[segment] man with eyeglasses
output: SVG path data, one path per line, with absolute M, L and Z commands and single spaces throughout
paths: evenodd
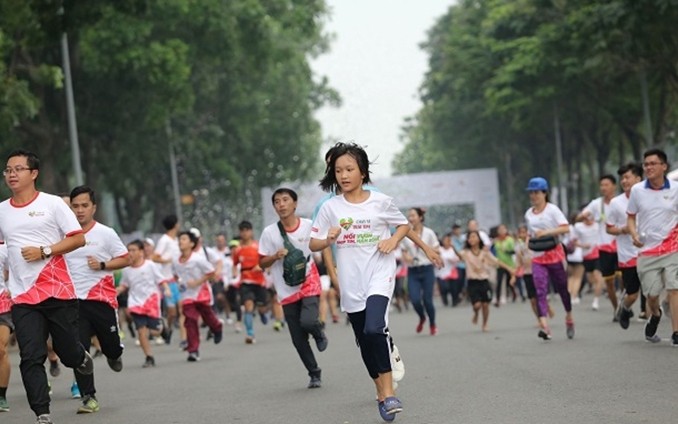
M 83 231 L 74 214 L 60 197 L 41 192 L 36 189 L 36 181 L 39 175 L 39 159 L 34 153 L 23 150 L 17 150 L 9 154 L 3 176 L 13 196 L 0 204 L 0 238 L 7 244 L 9 272 L 8 286 L 13 301 L 12 316 L 21 357 L 20 370 L 30 407 L 37 416 L 37 423 L 51 424 L 49 388 L 44 365 L 47 354 L 46 342 L 48 335 L 52 336 L 54 349 L 63 364 L 84 374 L 91 374 L 93 370 L 93 360 L 80 343 L 78 331 L 78 305 L 74 286 L 63 255 L 85 245 Z
M 644 153 L 643 167 L 645 171 L 646 179 L 632 187 L 627 208 L 627 227 L 635 246 L 639 248 L 637 263 L 637 270 L 641 281 L 643 293 L 647 296 L 646 307 L 649 317 L 645 327 L 645 339 L 654 343 L 662 340 L 657 334 L 658 325 L 662 316 L 659 297 L 663 288 L 667 290 L 670 307 L 672 311 L 672 345 L 678 348 L 678 184 L 665 176 L 669 168 L 666 153 L 659 149 L 650 149 Z

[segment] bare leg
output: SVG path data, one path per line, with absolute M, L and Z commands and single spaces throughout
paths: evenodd
M 487 332 L 489 330 L 488 326 L 489 312 L 489 303 L 483 302 L 482 305 L 482 319 L 483 321 L 482 326 L 482 330 L 483 332 Z

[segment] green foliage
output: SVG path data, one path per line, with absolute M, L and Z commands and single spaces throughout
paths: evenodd
M 429 70 L 421 89 L 423 107 L 402 131 L 406 149 L 395 159 L 394 168 L 400 172 L 497 166 L 503 184 L 505 201 L 517 216 L 520 209 L 509 196 L 511 181 L 519 189 L 530 176 L 540 174 L 556 181 L 554 122 L 558 118 L 563 139 L 564 165 L 571 206 L 578 205 L 588 196 L 594 195 L 596 177 L 605 172 L 614 172 L 617 165 L 639 156 L 642 150 L 650 145 L 671 143 L 676 121 L 678 38 L 673 28 L 678 16 L 678 2 L 661 0 L 464 0 L 454 6 L 433 26 L 423 47 L 429 55 Z M 653 132 L 647 133 L 642 100 L 641 81 L 647 81 Z
M 198 200 L 183 218 L 204 226 L 242 219 L 245 214 L 256 213 L 259 203 L 259 189 L 285 180 L 310 178 L 318 169 L 317 155 L 321 144 L 320 128 L 312 113 L 324 104 L 338 104 L 338 96 L 321 76 L 316 83 L 307 59 L 326 51 L 328 41 L 321 26 L 327 9 L 323 0 L 173 0 L 73 1 L 57 2 L 0 0 L 0 76 L 0 138 L 35 150 L 42 158 L 49 157 L 40 177 L 45 190 L 66 191 L 71 185 L 64 95 L 62 85 L 60 40 L 63 31 L 68 31 L 83 168 L 88 184 L 112 194 L 123 231 L 133 231 L 148 217 L 156 224 L 161 216 L 173 212 L 168 145 L 175 144 L 181 190 Z M 3 151 L 12 147 L 3 142 Z

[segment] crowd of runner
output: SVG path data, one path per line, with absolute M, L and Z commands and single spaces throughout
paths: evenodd
M 323 352 L 330 345 L 324 326 L 346 320 L 354 332 L 365 367 L 375 386 L 379 414 L 384 421 L 393 421 L 404 408 L 395 391 L 404 374 L 403 362 L 388 325 L 389 311 L 413 308 L 418 318 L 412 331 L 436 336 L 442 323 L 436 322 L 436 303 L 451 307 L 470 307 L 472 324 L 490 332 L 490 313 L 508 302 L 528 302 L 539 329 L 537 334 L 545 343 L 555 337 L 550 326 L 555 298 L 563 304 L 567 339 L 576 338 L 573 305 L 590 304 L 591 310 L 599 310 L 601 299 L 609 299 L 615 314 L 608 318 L 627 330 L 638 301 L 637 319 L 646 321 L 643 338 L 654 344 L 662 341 L 656 330 L 666 308 L 678 311 L 678 185 L 666 177 L 669 166 L 664 151 L 648 149 L 640 163 L 630 163 L 599 179 L 601 195 L 567 218 L 549 198 L 549 182 L 541 177 L 532 178 L 525 187 L 529 201 L 523 223 L 513 231 L 503 224 L 483 232 L 476 220 L 453 225 L 448 233 L 438 234 L 425 225 L 426 210 L 416 206 L 403 214 L 389 196 L 370 186 L 369 160 L 364 150 L 355 144 L 338 143 L 327 152 L 325 173 L 320 185 L 327 193 L 310 219 L 297 216 L 297 192 L 279 187 L 270 198 L 279 220 L 268 224 L 257 238 L 251 221 L 240 221 L 237 235 L 217 234 L 211 244 L 197 228 L 183 229 L 178 216 L 168 215 L 161 221 L 165 232 L 156 240 L 149 238 L 123 242 L 113 229 L 96 221 L 96 192 L 83 185 L 60 197 L 35 189 L 41 163 L 35 154 L 20 149 L 9 155 L 3 174 L 13 197 L 0 204 L 0 300 L 0 412 L 9 412 L 7 391 L 10 375 L 8 344 L 18 342 L 22 378 L 29 404 L 39 423 L 50 423 L 50 386 L 45 365 L 53 378 L 61 374 L 61 365 L 73 369 L 72 397 L 81 399 L 77 414 L 98 412 L 92 357 L 104 356 L 114 373 L 123 370 L 123 340 L 134 340 L 142 353 L 127 352 L 125 362 L 144 368 L 162 366 L 154 353 L 154 345 L 175 345 L 184 350 L 188 362 L 200 362 L 200 340 L 219 344 L 226 330 L 242 333 L 244 344 L 255 345 L 258 323 L 289 332 L 293 346 L 307 372 L 309 390 L 322 387 L 322 372 L 314 351 Z M 678 347 L 678 314 L 672 314 L 672 345 Z

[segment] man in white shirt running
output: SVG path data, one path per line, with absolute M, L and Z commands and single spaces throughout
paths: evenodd
M 165 341 L 169 345 L 171 341 L 171 334 L 178 319 L 182 344 L 185 344 L 186 336 L 184 328 L 181 322 L 180 295 L 178 284 L 175 279 L 172 268 L 172 262 L 180 256 L 180 251 L 178 245 L 178 234 L 180 226 L 176 215 L 168 215 L 162 220 L 162 224 L 166 232 L 159 239 L 156 244 L 155 251 L 152 261 L 160 265 L 160 271 L 166 282 L 169 288 L 169 295 L 165 295 L 164 300 L 167 313 L 167 329 Z
M 97 336 L 102 353 L 106 356 L 109 367 L 116 372 L 120 372 L 123 366 L 122 361 L 123 346 L 120 340 L 117 316 L 117 294 L 112 271 L 124 268 L 129 265 L 129 257 L 127 249 L 115 231 L 111 228 L 95 221 L 94 216 L 97 210 L 95 192 L 88 186 L 77 186 L 70 192 L 70 205 L 85 234 L 86 245 L 66 255 L 67 264 L 72 276 L 79 302 L 79 318 L 80 340 L 84 347 L 89 350 L 92 337 Z M 75 376 L 82 398 L 82 403 L 77 412 L 81 414 L 98 412 L 99 408 L 94 381 L 94 375 L 83 375 L 76 372 Z
M 36 181 L 39 175 L 40 160 L 34 153 L 23 150 L 17 150 L 9 154 L 3 174 L 12 196 L 0 204 L 0 240 L 4 240 L 8 248 L 9 277 L 8 286 L 13 301 L 12 316 L 21 357 L 20 369 L 29 404 L 41 424 L 51 424 L 49 388 L 44 365 L 47 355 L 47 337 L 51 335 L 54 349 L 63 364 L 84 374 L 90 374 L 94 371 L 92 358 L 79 341 L 78 324 L 78 303 L 73 283 L 63 255 L 85 245 L 85 238 L 82 229 L 73 213 L 60 197 L 40 192 L 36 189 Z
M 665 176 L 669 168 L 666 153 L 659 149 L 650 149 L 644 153 L 643 165 L 646 179 L 632 187 L 627 210 L 628 217 L 627 226 L 635 246 L 639 248 L 639 255 L 637 261 L 637 269 L 641 282 L 643 292 L 647 298 L 646 306 L 649 316 L 645 328 L 645 338 L 651 342 L 657 342 L 661 340 L 657 334 L 658 325 L 662 316 L 659 297 L 663 288 L 667 291 L 671 310 L 672 330 L 672 345 L 678 348 L 678 184 Z
M 312 221 L 296 216 L 297 193 L 287 188 L 279 188 L 273 193 L 272 202 L 280 220 L 266 227 L 262 233 L 259 244 L 259 266 L 264 269 L 271 267 L 271 274 L 279 302 L 282 306 L 286 322 L 295 348 L 310 377 L 308 388 L 321 388 L 321 372 L 309 343 L 309 335 L 315 339 L 317 349 L 321 352 L 327 348 L 328 341 L 319 318 L 319 297 L 321 292 L 320 277 L 309 247 Z M 283 263 L 289 252 L 282 235 L 283 230 L 286 237 L 294 248 L 301 250 L 306 259 L 305 272 L 305 280 L 299 285 L 291 286 L 286 282 L 283 273 Z

